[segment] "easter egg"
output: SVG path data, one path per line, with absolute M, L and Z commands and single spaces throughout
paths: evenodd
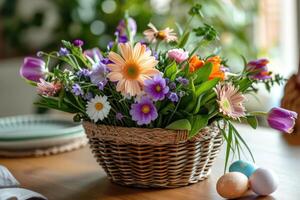
M 257 167 L 253 164 L 252 163 L 240 160 L 238 160 L 231 164 L 229 168 L 229 172 L 238 172 L 242 173 L 248 177 L 249 177 L 253 174 Z
M 248 178 L 243 174 L 239 172 L 229 172 L 220 177 L 217 183 L 216 189 L 220 196 L 224 197 L 222 198 L 227 198 L 229 199 L 241 197 L 247 190 L 248 188 Z
M 250 177 L 249 179 L 250 187 L 253 191 L 254 192 L 259 195 L 268 195 L 272 193 L 277 189 L 278 185 L 278 179 L 276 175 L 273 171 L 263 168 L 258 168 Z

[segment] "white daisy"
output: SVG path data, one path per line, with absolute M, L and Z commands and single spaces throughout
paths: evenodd
M 97 120 L 102 120 L 107 117 L 110 111 L 111 107 L 108 101 L 107 100 L 107 96 L 98 96 L 98 95 L 93 98 L 87 103 L 86 111 L 91 120 L 92 120 L 95 122 L 99 121 Z

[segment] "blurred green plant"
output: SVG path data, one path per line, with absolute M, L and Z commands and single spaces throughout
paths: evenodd
M 50 50 L 57 49 L 58 45 L 57 41 L 62 39 L 71 40 L 79 37 L 85 41 L 85 48 L 90 48 L 98 45 L 102 49 L 106 48 L 107 42 L 112 39 L 118 20 L 122 18 L 127 10 L 132 17 L 137 21 L 139 33 L 146 28 L 149 21 L 155 24 L 159 27 L 167 26 L 176 22 L 179 24 L 187 24 L 188 10 L 194 3 L 199 3 L 203 5 L 200 13 L 200 8 L 188 11 L 192 15 L 198 15 L 202 16 L 202 12 L 206 17 L 205 21 L 213 26 L 220 34 L 219 42 L 223 48 L 224 56 L 231 58 L 237 58 L 240 52 L 247 52 L 246 58 L 252 58 L 256 56 L 257 50 L 253 42 L 254 38 L 253 31 L 254 19 L 257 14 L 257 0 L 244 1 L 242 0 L 181 0 L 177 1 L 163 0 L 153 0 L 149 1 L 139 0 L 132 0 L 128 1 L 124 0 L 71 0 L 67 1 L 61 0 L 4 0 L 0 8 L 0 15 L 2 20 L 2 27 L 5 44 L 4 48 L 7 55 L 11 54 L 11 52 L 17 52 L 25 54 L 39 50 Z M 201 23 L 201 18 L 193 21 L 192 25 L 195 29 L 197 34 L 201 34 L 201 28 L 198 28 Z

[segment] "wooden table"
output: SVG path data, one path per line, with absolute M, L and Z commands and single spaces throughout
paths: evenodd
M 211 176 L 206 180 L 196 184 L 181 188 L 173 189 L 137 189 L 119 186 L 110 182 L 106 177 L 105 173 L 98 165 L 87 147 L 82 149 L 68 153 L 53 156 L 37 158 L 8 159 L 0 158 L 0 164 L 6 166 L 15 176 L 21 182 L 22 187 L 33 190 L 42 194 L 49 198 L 49 200 L 170 200 L 212 200 L 222 199 L 217 193 L 215 189 L 216 181 L 223 173 L 224 161 L 224 151 L 222 151 L 213 168 Z M 280 180 L 280 184 L 278 190 L 270 196 L 266 197 L 257 197 L 251 193 L 240 199 L 289 200 L 300 200 L 300 147 L 287 145 L 280 134 L 266 128 L 261 128 L 254 131 L 242 125 L 237 127 L 247 140 L 256 158 L 257 165 L 272 169 L 276 172 Z

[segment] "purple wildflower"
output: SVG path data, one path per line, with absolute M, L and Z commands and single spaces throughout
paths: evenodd
M 152 121 L 156 119 L 158 116 L 158 114 L 156 108 L 153 103 L 150 99 L 144 96 L 139 100 L 139 101 L 131 105 L 130 115 L 132 116 L 132 120 L 136 121 L 138 125 L 148 124 Z
M 79 86 L 76 82 L 72 87 L 72 93 L 76 95 L 77 96 L 82 96 L 83 94 L 83 92 L 80 86 L 80 84 Z
M 128 42 L 128 39 L 126 35 L 122 36 L 119 36 L 118 39 L 118 43 L 124 43 Z
M 176 89 L 176 83 L 175 82 L 171 82 L 170 84 L 169 82 L 169 88 L 172 90 Z
M 44 61 L 38 58 L 30 57 L 25 57 L 22 65 L 20 69 L 20 76 L 21 76 L 28 80 L 36 82 L 40 82 L 40 79 L 43 79 L 45 75 L 46 70 Z
M 162 100 L 164 99 L 166 94 L 169 92 L 169 88 L 166 84 L 166 82 L 164 78 L 159 74 L 153 77 L 153 79 L 145 80 L 144 83 L 144 91 L 155 101 Z
M 84 99 L 89 101 L 94 97 L 92 92 L 88 92 L 84 95 Z
M 126 28 L 127 30 L 126 24 L 124 19 L 122 19 L 119 23 L 116 29 L 116 30 L 115 34 L 119 36 L 119 37 L 122 36 L 126 36 Z M 137 29 L 137 25 L 134 19 L 132 18 L 128 18 L 128 27 L 131 35 L 134 36 L 136 33 Z
M 174 92 L 170 92 L 168 96 L 168 99 L 172 101 L 173 102 L 178 102 L 179 98 L 177 94 Z
M 91 72 L 87 69 L 81 69 L 80 71 L 76 72 L 76 75 L 81 78 L 82 77 L 89 77 L 90 73 Z
M 81 47 L 85 44 L 84 43 L 82 40 L 78 39 L 77 39 L 73 41 L 73 45 L 77 47 Z
M 107 71 L 108 73 L 106 65 L 101 62 L 99 62 L 94 64 L 93 69 L 90 74 L 90 78 L 92 83 L 96 85 L 100 84 L 99 83 L 107 80 L 106 77 Z
M 107 83 L 107 79 L 106 79 L 102 81 L 97 84 L 97 85 L 100 91 L 101 90 L 102 91 Z
M 124 117 L 122 113 L 119 112 L 115 114 L 117 115 L 115 116 L 117 120 L 121 121 Z
M 110 51 L 114 45 L 114 41 L 110 41 L 107 46 L 107 50 Z
M 70 53 L 68 49 L 64 47 L 61 47 L 58 53 L 60 57 L 61 56 L 66 56 L 70 54 L 68 53 Z
M 293 132 L 293 128 L 295 124 L 295 120 L 297 117 L 297 113 L 293 111 L 288 110 L 278 107 L 274 107 L 276 108 L 273 108 L 269 111 L 267 119 L 269 126 L 280 131 L 288 133 L 292 133 Z
M 187 86 L 189 84 L 189 80 L 185 78 L 181 77 L 177 77 L 179 78 L 176 78 L 176 82 L 177 81 L 181 84 L 185 86 Z
M 266 59 L 257 59 L 259 60 L 254 60 L 249 62 L 246 67 L 247 71 L 251 72 L 251 78 L 259 80 L 263 80 L 271 78 L 270 73 L 268 70 L 267 65 L 270 62 Z

